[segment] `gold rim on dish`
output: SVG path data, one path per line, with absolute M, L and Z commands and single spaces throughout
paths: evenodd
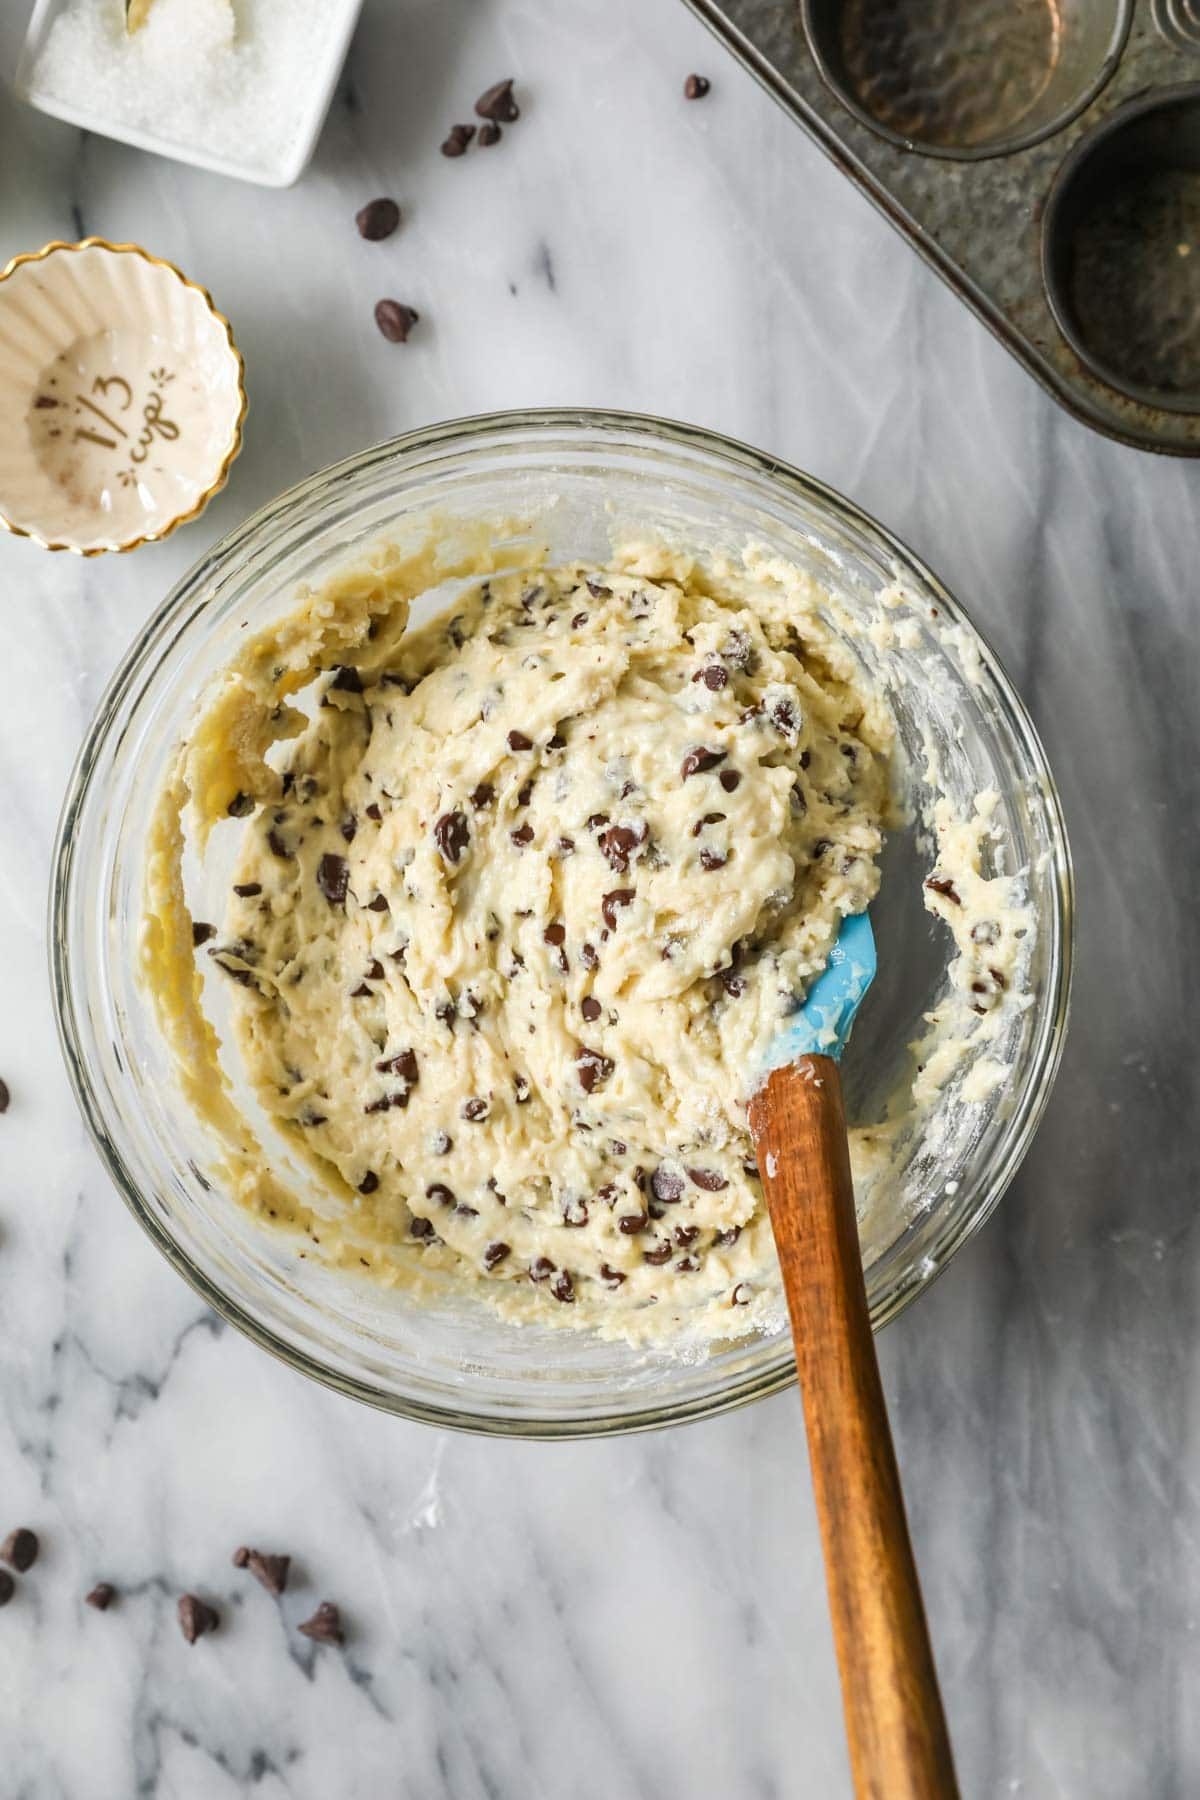
M 75 242 L 53 239 L 37 251 L 18 254 L 9 261 L 0 274 L 0 284 L 6 281 L 23 265 L 47 259 L 58 252 L 76 252 L 94 247 L 113 254 L 137 256 L 150 265 L 165 269 L 185 287 L 199 293 L 214 320 L 223 328 L 237 369 L 239 403 L 230 446 L 211 485 L 201 493 L 194 505 L 158 530 L 117 544 L 84 547 L 70 542 L 48 540 L 35 529 L 12 521 L 0 505 L 0 527 L 14 537 L 25 538 L 47 551 L 68 553 L 89 558 L 109 553 L 126 554 L 148 543 L 164 541 L 180 526 L 196 518 L 227 483 L 231 467 L 243 445 L 243 426 L 248 407 L 244 362 L 229 320 L 216 306 L 208 289 L 187 277 L 173 262 L 156 256 L 134 242 L 116 243 L 94 235 Z

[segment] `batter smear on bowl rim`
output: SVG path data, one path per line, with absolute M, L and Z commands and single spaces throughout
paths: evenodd
M 144 964 L 195 1099 L 239 1146 L 222 1179 L 243 1202 L 315 1239 L 323 1255 L 392 1280 L 461 1276 L 510 1316 L 585 1326 L 637 1342 L 736 1335 L 777 1318 L 781 1301 L 771 1233 L 745 1124 L 746 1075 L 828 956 L 843 918 L 872 902 L 889 796 L 890 715 L 856 680 L 853 659 L 770 583 L 715 581 L 687 558 L 646 547 L 605 568 L 578 565 L 490 571 L 464 585 L 452 615 L 406 630 L 421 575 L 385 547 L 247 645 L 179 756 L 151 841 Z M 1003 881 L 978 874 L 984 817 L 946 843 L 928 901 L 951 922 L 960 950 L 957 984 L 982 1020 L 1009 995 L 1024 919 Z M 211 1025 L 198 1008 L 204 978 L 227 981 L 232 1033 L 260 1105 L 329 1189 L 319 1218 L 273 1175 L 233 1112 Z M 218 819 L 243 820 L 228 914 L 210 933 L 183 904 L 180 821 L 190 808 L 203 842 Z

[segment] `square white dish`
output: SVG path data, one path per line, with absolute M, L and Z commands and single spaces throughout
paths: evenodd
M 275 157 L 239 157 L 231 146 L 198 143 L 110 114 L 99 104 L 58 88 L 46 79 L 42 60 L 54 26 L 67 15 L 100 0 L 36 0 L 14 80 L 15 94 L 36 109 L 76 127 L 221 174 L 267 186 L 282 187 L 293 185 L 309 162 L 326 117 L 362 6 L 362 0 L 324 0 L 322 37 L 314 43 L 311 33 L 306 40 L 305 81 L 285 148 Z M 103 0 L 118 14 L 122 0 Z M 247 0 L 238 0 L 235 10 L 245 6 Z

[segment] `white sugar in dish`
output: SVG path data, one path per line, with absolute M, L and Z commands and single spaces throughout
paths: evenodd
M 253 169 L 274 170 L 291 152 L 311 118 L 314 84 L 334 38 L 344 29 L 345 9 L 326 0 L 155 0 L 145 24 L 131 36 L 125 32 L 123 0 L 66 0 L 34 61 L 29 81 L 30 97 L 73 108 L 155 138 Z

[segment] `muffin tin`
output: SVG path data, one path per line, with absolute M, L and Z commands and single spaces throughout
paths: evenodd
M 1082 421 L 1122 442 L 1167 453 L 1200 456 L 1200 0 L 687 0 L 694 10 L 857 183 L 1062 405 Z

